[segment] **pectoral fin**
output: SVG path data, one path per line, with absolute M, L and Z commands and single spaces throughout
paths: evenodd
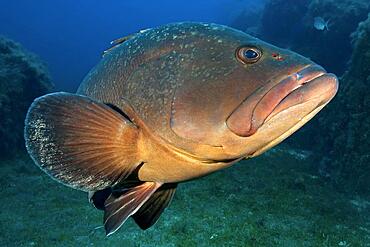
M 35 162 L 48 174 L 57 180 L 69 186 L 86 191 L 97 191 L 113 185 L 125 178 L 140 164 L 137 149 L 138 128 L 131 122 L 120 114 L 104 104 L 93 100 L 87 97 L 68 93 L 53 93 L 41 97 L 35 100 L 28 111 L 25 123 L 25 138 L 27 150 Z
M 141 30 L 137 33 L 131 34 L 114 40 L 109 43 L 112 45 L 112 46 L 104 51 L 102 55 L 103 57 L 115 48 L 119 46 L 121 44 L 131 39 L 137 35 L 137 34 L 146 32 L 147 30 L 151 30 L 149 29 L 143 29 L 145 30 Z

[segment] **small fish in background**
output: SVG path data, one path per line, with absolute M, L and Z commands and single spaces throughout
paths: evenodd
M 314 24 L 313 24 L 315 29 L 320 31 L 324 31 L 325 29 L 329 31 L 329 24 L 330 20 L 325 21 L 322 17 L 315 17 L 314 20 Z

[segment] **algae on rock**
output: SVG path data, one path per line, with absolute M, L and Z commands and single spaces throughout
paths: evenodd
M 45 65 L 34 55 L 28 52 L 19 44 L 5 37 L 0 37 L 0 119 L 0 157 L 9 156 L 16 153 L 20 150 L 24 150 L 23 130 L 24 124 L 24 120 L 27 110 L 33 99 L 50 91 L 53 87 Z
M 326 133 L 316 149 L 323 150 L 330 156 L 322 164 L 327 171 L 328 175 L 333 178 L 337 185 L 344 190 L 354 190 L 359 192 L 370 193 L 370 90 L 370 12 L 367 19 L 359 24 L 357 30 L 351 35 L 353 40 L 354 50 L 350 61 L 349 68 L 340 80 L 341 82 L 338 94 L 334 104 L 329 107 L 326 116 L 321 118 L 319 129 L 320 133 Z
M 352 50 L 350 34 L 355 31 L 359 22 L 365 20 L 370 9 L 370 2 L 361 0 L 343 0 L 339 1 L 331 0 L 269 0 L 262 11 L 261 22 L 258 29 L 255 33 L 261 39 L 281 47 L 290 49 L 310 58 L 322 66 L 329 71 L 341 76 L 346 69 L 347 63 L 351 56 Z M 329 30 L 316 30 L 313 25 L 315 17 L 320 17 L 329 22 Z M 241 18 L 238 18 L 238 22 L 233 23 L 236 28 L 243 27 L 251 22 L 249 19 L 244 19 L 245 24 L 243 25 Z
M 370 49 L 370 18 L 368 14 L 370 10 L 370 1 L 360 0 L 345 0 L 341 1 L 329 0 L 269 0 L 266 5 L 261 15 L 261 22 L 256 32 L 258 37 L 278 46 L 291 49 L 311 59 L 324 67 L 327 71 L 335 73 L 340 79 L 338 94 L 317 116 L 288 139 L 285 143 L 294 147 L 309 150 L 315 152 L 316 165 L 321 175 L 328 178 L 339 189 L 346 191 L 370 192 Z M 318 16 L 329 21 L 329 30 L 320 31 L 313 28 L 313 19 Z M 237 24 L 242 25 L 240 17 Z

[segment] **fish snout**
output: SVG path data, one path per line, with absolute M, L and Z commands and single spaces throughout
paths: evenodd
M 238 136 L 247 137 L 252 135 L 266 122 L 272 117 L 281 112 L 293 106 L 304 103 L 313 99 L 320 99 L 319 106 L 328 103 L 334 96 L 338 89 L 338 78 L 333 74 L 328 73 L 320 66 L 312 64 L 304 67 L 281 80 L 277 83 L 273 82 L 267 84 L 262 88 L 259 89 L 250 96 L 237 108 L 233 112 L 228 118 L 226 122 L 229 129 Z

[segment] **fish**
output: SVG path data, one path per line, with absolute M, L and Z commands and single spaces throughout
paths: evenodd
M 314 22 L 313 24 L 314 28 L 320 31 L 324 31 L 325 29 L 329 31 L 329 24 L 330 20 L 325 21 L 322 17 L 316 17 L 314 18 Z
M 26 114 L 24 135 L 26 148 L 34 163 L 55 180 L 65 185 L 88 193 L 90 203 L 97 208 L 104 211 L 103 223 L 107 237 L 117 231 L 130 216 L 143 231 L 154 225 L 172 200 L 178 184 L 200 178 L 231 166 L 241 160 L 256 157 L 280 143 L 316 115 L 335 95 L 338 89 L 338 78 L 310 60 L 289 50 L 279 48 L 233 28 L 213 23 L 181 22 L 167 24 L 124 37 L 106 52 L 100 61 L 84 78 L 76 93 L 58 92 L 47 94 L 34 100 Z

